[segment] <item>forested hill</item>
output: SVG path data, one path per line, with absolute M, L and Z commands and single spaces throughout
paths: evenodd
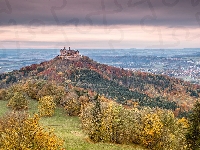
M 200 90 L 200 86 L 198 85 L 191 84 L 182 80 L 173 78 L 167 76 L 150 74 L 150 73 L 139 72 L 135 72 L 98 63 L 86 56 L 82 56 L 79 60 L 68 60 L 57 57 L 49 61 L 43 62 L 39 64 L 35 64 L 21 68 L 20 70 L 16 70 L 8 73 L 0 74 L 0 87 L 5 87 L 15 82 L 32 78 L 37 79 L 53 80 L 66 86 L 72 85 L 75 86 L 93 90 L 100 94 L 104 94 L 107 98 L 108 97 L 112 98 L 121 103 L 125 105 L 132 105 L 132 104 L 144 106 L 157 107 L 175 110 L 178 111 L 180 110 L 183 111 L 190 109 L 194 103 L 199 97 Z

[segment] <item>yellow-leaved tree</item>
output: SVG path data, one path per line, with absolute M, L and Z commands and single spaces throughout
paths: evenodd
M 143 118 L 142 119 L 142 123 L 141 125 L 143 126 L 143 130 L 141 136 L 141 140 L 143 145 L 146 145 L 144 146 L 151 148 L 155 146 L 153 145 L 156 145 L 161 136 L 163 125 L 159 117 L 156 113 L 151 113 L 153 114 L 145 114 Z
M 56 106 L 56 102 L 55 104 L 54 100 L 52 96 L 46 96 L 42 97 L 39 99 L 38 108 L 40 116 L 52 116 L 54 113 Z
M 101 102 L 99 97 L 92 102 L 88 104 L 83 110 L 80 115 L 81 120 L 84 131 L 88 134 L 89 138 L 95 142 L 127 143 L 125 144 L 136 143 L 145 146 L 146 148 L 154 150 L 160 149 L 167 150 L 173 149 L 174 150 L 183 150 L 187 149 L 185 134 L 188 127 L 187 120 L 183 118 L 179 119 L 175 118 L 175 117 L 172 111 L 163 110 L 158 108 L 140 107 L 140 109 L 136 108 L 128 109 L 124 108 L 123 106 L 111 101 L 105 102 Z
M 42 150 L 40 149 L 49 150 L 60 150 L 62 149 L 63 141 L 54 134 L 52 130 L 43 128 L 39 123 L 39 117 L 38 115 L 34 115 L 34 117 L 29 117 L 26 113 L 18 111 L 15 112 L 1 118 L 0 119 L 0 149 L 7 149 L 12 150 L 10 149 L 21 150 Z
M 28 101 L 26 95 L 21 92 L 15 92 L 13 96 L 9 99 L 8 106 L 9 108 L 10 106 L 13 110 L 17 110 L 26 109 L 28 108 Z

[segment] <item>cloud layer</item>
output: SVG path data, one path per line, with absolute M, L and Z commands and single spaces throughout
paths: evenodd
M 35 25 L 33 26 L 43 25 L 101 25 L 105 26 L 110 25 L 144 25 L 165 26 L 169 27 L 174 26 L 191 26 L 198 27 L 200 24 L 200 7 L 199 0 L 40 0 L 13 0 L 15 1 L 8 0 L 0 1 L 0 26 L 16 24 L 19 25 Z
M 72 47 L 79 48 L 129 48 L 133 47 L 138 48 L 169 48 L 200 47 L 199 39 L 200 35 L 200 0 L 39 0 L 0 0 L 0 49 L 13 48 L 58 48 L 71 45 Z

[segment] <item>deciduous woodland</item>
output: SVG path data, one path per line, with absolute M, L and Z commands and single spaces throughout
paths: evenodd
M 171 78 L 167 76 L 153 74 L 141 72 L 135 72 L 98 63 L 86 56 L 82 56 L 79 60 L 64 60 L 58 57 L 42 63 L 24 67 L 20 69 L 8 73 L 0 74 L 0 99 L 7 102 L 7 106 L 9 109 L 8 114 L 0 118 L 0 149 L 13 149 L 18 146 L 21 149 L 67 149 L 64 141 L 52 131 L 39 124 L 39 119 L 50 117 L 54 116 L 56 108 L 62 108 L 67 116 L 78 116 L 81 123 L 81 129 L 93 143 L 97 143 L 102 142 L 107 143 L 139 145 L 143 149 L 162 149 L 167 150 L 196 149 L 200 149 L 200 107 L 199 100 L 200 86 L 179 79 Z M 37 110 L 32 117 L 29 112 L 30 110 L 29 104 L 31 100 L 37 103 Z

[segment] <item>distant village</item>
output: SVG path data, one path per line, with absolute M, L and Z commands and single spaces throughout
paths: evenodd
M 71 51 L 70 46 L 68 50 L 64 47 L 64 48 L 60 50 L 60 54 L 59 57 L 63 59 L 76 60 L 80 59 L 81 57 L 81 55 L 80 55 L 78 50 L 72 50 Z

